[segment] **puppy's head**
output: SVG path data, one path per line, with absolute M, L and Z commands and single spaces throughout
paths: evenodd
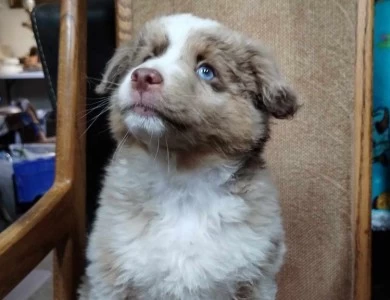
M 101 83 L 97 88 L 98 93 L 111 93 L 111 128 L 117 139 L 121 139 L 129 133 L 145 143 L 161 139 L 172 150 L 210 149 L 233 155 L 239 155 L 260 147 L 264 144 L 268 136 L 268 127 L 269 117 L 282 118 L 291 117 L 297 109 L 296 96 L 283 80 L 270 54 L 259 44 L 236 32 L 230 30 L 214 21 L 186 14 L 163 17 L 147 23 L 133 40 L 118 49 L 107 67 Z

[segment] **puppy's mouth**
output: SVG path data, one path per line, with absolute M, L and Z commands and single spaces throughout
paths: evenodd
M 131 106 L 130 107 L 130 111 L 131 111 L 141 116 L 148 117 L 161 117 L 162 115 L 159 111 L 154 108 L 154 107 L 142 104 L 135 104 Z
M 147 105 L 140 103 L 136 104 L 134 104 L 130 106 L 127 110 L 122 110 L 122 113 L 128 113 L 129 111 L 146 118 L 151 118 L 155 117 L 159 118 L 178 130 L 184 130 L 188 128 L 190 124 L 184 124 L 184 123 L 169 116 L 165 113 L 153 106 Z

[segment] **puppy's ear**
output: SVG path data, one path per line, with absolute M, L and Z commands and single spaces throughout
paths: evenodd
M 262 106 L 274 117 L 280 119 L 292 118 L 297 111 L 299 107 L 297 101 L 297 97 L 294 91 L 284 82 L 278 81 L 280 82 L 267 83 L 269 84 L 264 83 L 262 86 L 262 91 L 259 97 Z
M 252 70 L 256 78 L 256 82 L 257 88 L 255 104 L 261 109 L 266 111 L 274 117 L 280 119 L 292 118 L 299 107 L 297 101 L 297 97 L 295 93 L 292 89 L 283 79 L 272 56 L 269 52 L 260 45 L 255 45 L 256 48 L 252 48 L 251 62 L 252 66 Z
M 114 55 L 107 64 L 101 82 L 96 86 L 95 90 L 97 94 L 105 94 L 112 90 L 118 83 L 120 79 L 124 74 L 127 71 L 131 68 L 131 64 L 134 56 L 134 51 L 135 47 L 133 45 L 133 41 L 128 43 L 121 46 L 116 50 Z

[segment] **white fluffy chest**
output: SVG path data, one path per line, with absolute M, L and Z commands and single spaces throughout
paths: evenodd
M 256 266 L 262 260 L 261 239 L 248 227 L 242 223 L 247 209 L 242 200 L 233 196 L 225 195 L 220 191 L 210 191 L 206 186 L 202 192 L 201 185 L 198 189 L 168 191 L 155 197 L 160 197 L 161 204 L 165 201 L 167 205 L 161 205 L 161 210 L 157 216 L 153 218 L 141 235 L 131 241 L 122 238 L 115 241 L 115 248 L 122 261 L 122 267 L 132 275 L 133 280 L 142 285 L 160 281 L 164 283 L 164 288 L 173 287 L 179 283 L 188 288 L 204 287 L 214 282 L 226 282 L 227 279 L 235 282 L 257 276 L 259 271 Z M 126 227 L 116 227 L 115 235 L 132 236 L 131 229 L 139 227 L 135 219 L 133 225 L 130 221 Z M 177 205 L 171 203 L 176 196 Z M 251 274 L 236 274 L 245 271 Z
M 105 210 L 110 211 L 110 216 L 115 219 L 108 230 L 108 243 L 116 258 L 116 265 L 121 268 L 124 277 L 140 286 L 157 285 L 161 283 L 161 287 L 168 292 L 179 287 L 189 289 L 208 288 L 212 285 L 222 282 L 227 284 L 258 277 L 259 273 L 258 264 L 264 260 L 264 250 L 269 244 L 245 223 L 249 208 L 243 199 L 230 193 L 222 183 L 229 176 L 221 171 L 191 175 L 173 176 L 154 164 L 141 166 L 139 161 L 129 167 L 129 162 L 124 160 L 110 169 L 102 197 L 114 197 L 121 205 L 101 208 L 101 214 Z M 141 217 L 136 214 L 129 218 L 136 206 L 129 197 L 142 197 L 146 199 L 137 199 L 143 208 L 149 212 L 148 217 Z

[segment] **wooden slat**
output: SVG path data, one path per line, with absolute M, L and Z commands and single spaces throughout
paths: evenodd
M 120 45 L 122 42 L 131 40 L 132 34 L 132 17 L 131 19 L 132 13 L 132 0 L 116 0 L 115 2 L 116 14 L 116 37 L 117 45 Z
M 357 48 L 355 100 L 355 112 L 354 161 L 353 187 L 354 219 L 355 253 L 354 284 L 354 300 L 371 300 L 371 197 L 371 121 L 372 99 L 372 52 L 373 18 L 374 0 L 358 0 Z
M 70 208 L 68 204 L 62 200 L 69 190 L 70 185 L 69 182 L 64 184 L 57 184 L 35 205 L 24 215 L 2 233 L 0 235 L 0 300 L 17 285 L 19 281 L 23 279 L 49 252 L 56 245 L 57 239 L 65 236 L 70 228 L 71 221 Z
M 54 261 L 54 299 L 64 300 L 75 299 L 77 286 L 84 267 L 85 221 L 85 151 L 85 118 L 80 118 L 80 112 L 85 111 L 86 81 L 86 26 L 87 22 L 86 5 L 86 0 L 62 0 L 61 11 L 58 86 L 58 95 L 57 130 L 60 134 L 58 143 L 57 160 L 57 165 L 61 166 L 58 175 L 62 178 L 69 178 L 72 183 L 72 189 L 65 199 L 70 202 L 73 220 L 72 227 L 68 237 L 60 241 L 55 250 Z
M 22 217 L 0 235 L 0 298 L 2 298 L 40 262 L 51 250 L 55 247 L 54 266 L 55 299 L 75 299 L 75 293 L 80 276 L 84 268 L 85 214 L 85 142 L 84 138 L 85 122 L 84 118 L 78 118 L 79 112 L 85 110 L 85 88 L 86 80 L 85 75 L 86 29 L 86 1 L 68 0 L 63 0 L 61 11 L 61 25 L 58 86 L 57 139 L 56 178 L 55 183 L 48 193 Z

